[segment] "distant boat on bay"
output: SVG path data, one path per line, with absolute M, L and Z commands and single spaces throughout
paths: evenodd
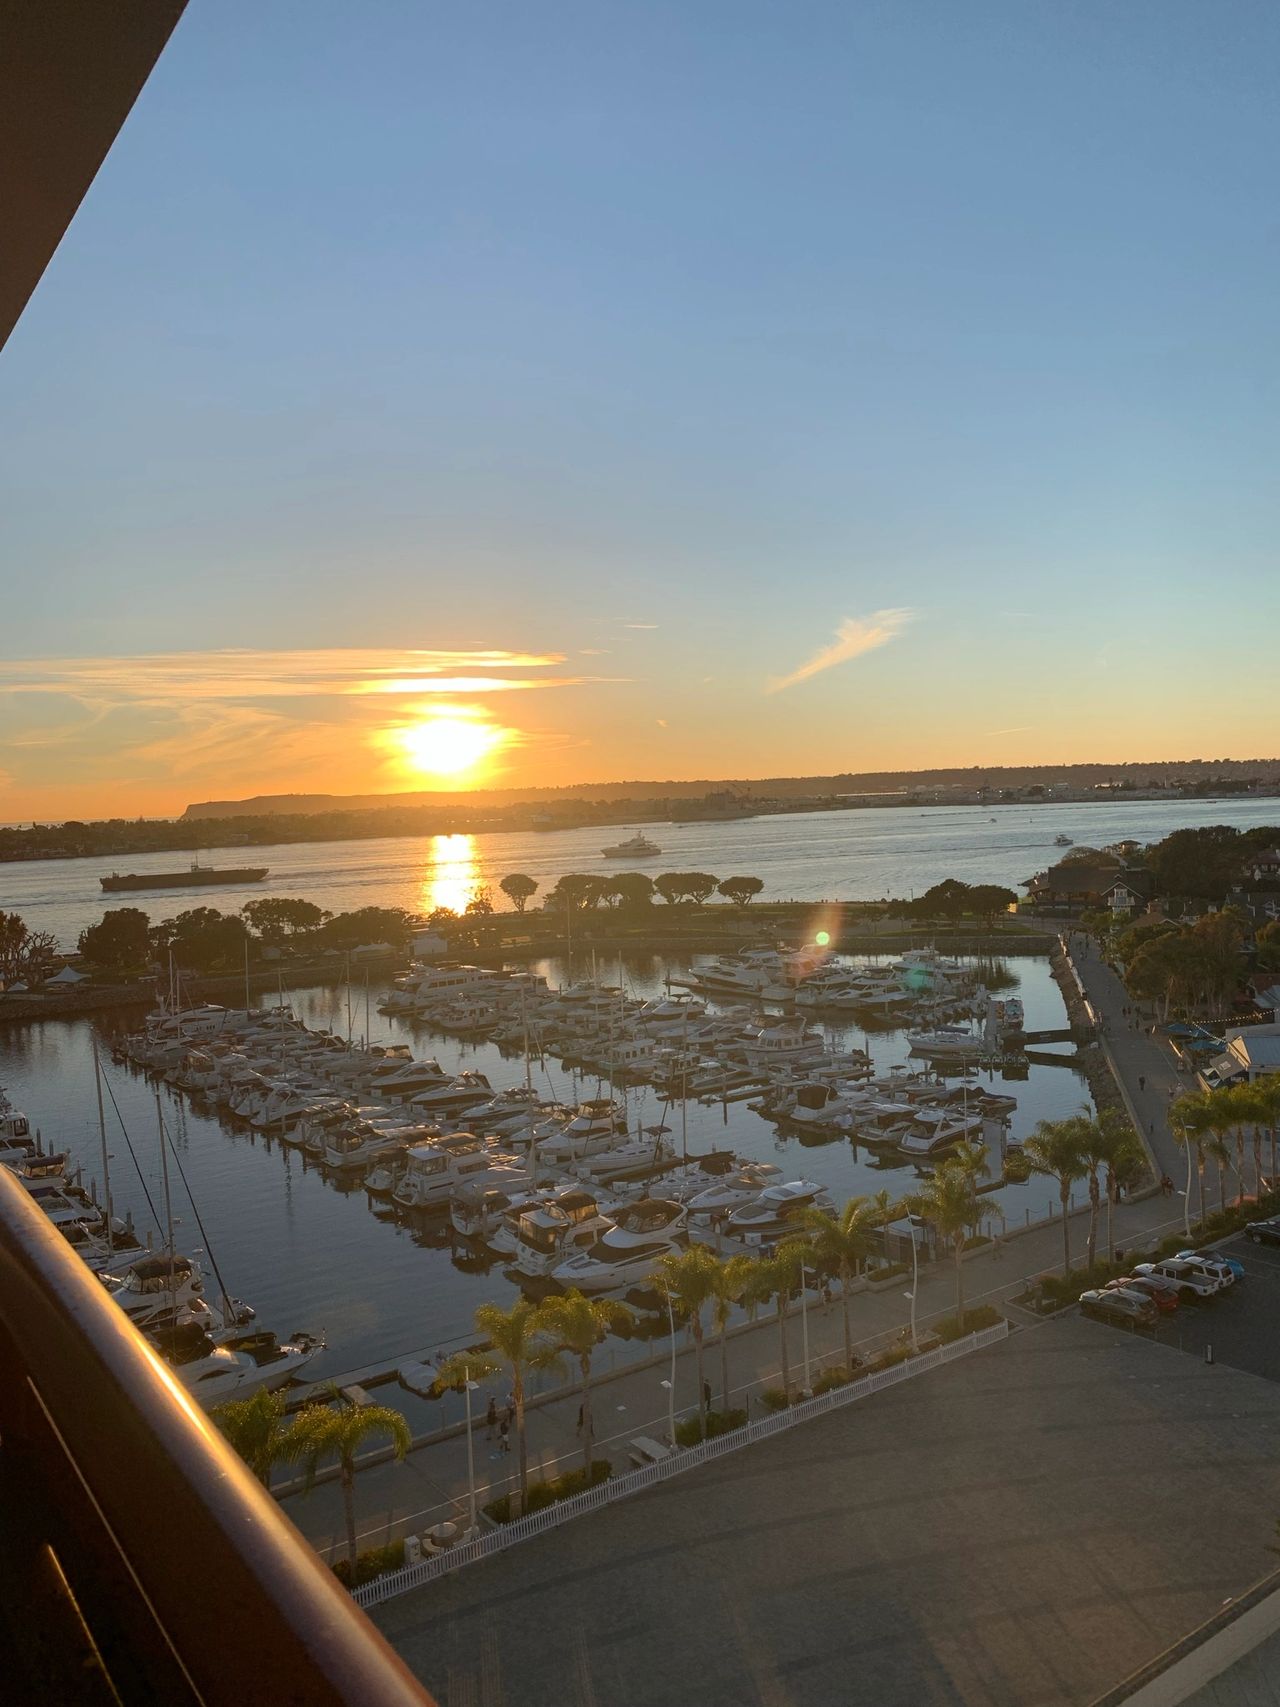
M 107 892 L 130 891 L 194 886 L 231 885 L 262 881 L 268 874 L 269 868 L 261 867 L 239 868 L 216 868 L 201 866 L 194 861 L 188 870 L 177 872 L 133 874 L 114 873 L 100 879 L 102 889 Z
M 650 840 L 642 832 L 638 832 L 627 840 L 604 848 L 602 852 L 605 858 L 643 858 L 654 857 L 660 854 L 662 850 L 658 845 Z

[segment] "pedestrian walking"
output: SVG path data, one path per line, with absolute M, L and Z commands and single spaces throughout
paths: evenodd
M 822 1293 L 823 1311 L 824 1315 L 829 1314 L 833 1300 L 833 1294 L 829 1282 L 824 1281 L 822 1287 Z
M 584 1424 L 584 1406 L 580 1404 L 578 1411 L 576 1431 L 579 1436 L 581 1436 Z
M 509 1454 L 510 1450 L 509 1427 L 508 1420 L 504 1417 L 501 1421 L 499 1427 L 499 1436 L 500 1452 Z
M 498 1422 L 498 1414 L 496 1400 L 491 1394 L 489 1400 L 486 1415 L 486 1438 L 493 1439 Z
M 1145 1075 L 1139 1075 L 1138 1081 L 1140 1093 L 1141 1092 L 1145 1091 Z
M 712 1393 L 709 1381 L 704 1379 L 703 1386 L 703 1392 L 704 1406 L 707 1411 L 710 1411 L 712 1407 Z
M 509 1398 L 505 1410 L 505 1422 L 508 1429 L 514 1427 L 516 1412 L 513 1398 Z

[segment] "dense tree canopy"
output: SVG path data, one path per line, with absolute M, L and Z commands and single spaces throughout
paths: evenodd
M 736 905 L 744 907 L 764 889 L 763 879 L 748 875 L 736 875 L 721 881 L 718 886 L 719 892 Z
M 402 948 L 408 941 L 412 930 L 411 916 L 405 909 L 371 906 L 335 915 L 324 923 L 316 934 L 325 947 L 349 950 L 364 945 L 383 943 Z
M 91 965 L 116 973 L 142 970 L 152 957 L 148 915 L 138 908 L 127 907 L 107 911 L 100 922 L 80 933 L 78 950 Z
M 50 932 L 31 932 L 19 914 L 0 912 L 0 978 L 6 983 L 29 981 L 42 975 L 45 968 L 57 954 L 57 941 Z
M 234 915 L 224 915 L 215 908 L 203 906 L 185 911 L 174 918 L 152 927 L 149 934 L 154 952 L 162 957 L 171 953 L 179 968 L 204 972 L 229 970 L 243 965 L 247 946 L 254 941 L 244 920 Z
M 329 912 L 306 900 L 274 897 L 262 897 L 248 902 L 241 909 L 241 915 L 248 923 L 250 927 L 264 942 L 277 944 L 292 936 L 313 931 L 331 917 Z

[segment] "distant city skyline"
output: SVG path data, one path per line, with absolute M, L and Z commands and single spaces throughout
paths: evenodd
M 0 696 L 0 819 L 175 813 L 203 798 L 775 775 L 1247 754 L 1279 746 L 1270 690 L 1280 597 L 1273 453 L 1278 267 L 1271 177 L 1280 129 L 1271 83 L 1280 18 L 1260 8 L 1140 0 L 1121 10 L 911 0 L 893 9 L 714 1 L 605 12 L 564 0 L 533 12 L 506 1 L 447 15 L 397 3 L 250 8 L 189 8 L 0 360 L 0 557 L 6 566 Z

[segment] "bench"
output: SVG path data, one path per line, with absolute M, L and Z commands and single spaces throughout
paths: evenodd
M 341 1388 L 341 1394 L 354 1406 L 359 1407 L 372 1405 L 374 1401 L 365 1389 L 357 1384 L 352 1384 Z
M 641 1468 L 647 1464 L 659 1462 L 670 1455 L 671 1448 L 648 1437 L 635 1437 L 631 1442 L 630 1460 L 634 1467 Z

